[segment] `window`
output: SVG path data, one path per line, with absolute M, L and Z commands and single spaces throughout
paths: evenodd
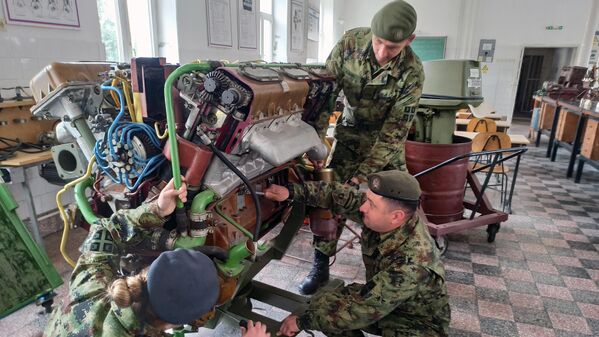
M 129 61 L 131 57 L 148 57 L 157 56 L 157 52 L 155 40 L 155 29 L 153 13 L 153 0 L 130 0 L 126 1 L 112 0 L 97 0 L 98 9 L 102 39 L 106 52 L 106 59 L 110 61 Z
M 273 54 L 273 0 L 260 0 L 260 21 L 261 43 L 261 55 L 263 60 L 267 62 L 272 62 Z

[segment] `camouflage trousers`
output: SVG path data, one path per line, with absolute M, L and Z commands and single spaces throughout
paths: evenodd
M 390 324 L 396 325 L 393 327 L 387 327 L 381 328 L 380 325 L 387 325 L 382 321 L 387 319 L 383 317 L 381 321 L 375 323 L 361 330 L 349 330 L 332 332 L 323 330 L 322 333 L 329 337 L 364 337 L 366 333 L 378 336 L 387 337 L 447 337 L 447 334 L 434 331 L 430 329 L 423 330 L 414 328 L 413 323 L 411 326 L 408 322 L 405 326 L 397 325 L 399 323 L 395 321 Z M 343 289 L 337 290 L 347 294 L 359 293 L 363 287 L 363 284 L 353 283 L 346 286 Z M 318 308 L 318 301 L 325 301 L 329 300 L 326 295 L 326 291 L 320 291 L 314 295 L 310 301 L 315 303 Z
M 354 150 L 340 142 L 338 142 L 329 167 L 333 169 L 334 171 L 335 180 L 342 182 L 347 181 L 352 178 L 363 160 L 365 156 L 361 156 Z M 330 257 L 335 255 L 339 238 L 341 235 L 345 222 L 344 220 L 339 222 L 335 240 L 327 240 L 319 236 L 313 236 L 313 247 L 319 251 Z M 396 163 L 389 164 L 384 170 L 399 169 L 403 171 L 407 170 L 405 163 L 405 159 L 402 159 Z

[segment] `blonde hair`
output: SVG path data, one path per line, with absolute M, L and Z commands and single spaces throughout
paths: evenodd
M 143 302 L 144 290 L 146 286 L 147 278 L 147 269 L 145 269 L 137 275 L 117 279 L 108 287 L 108 294 L 118 307 L 125 308 L 132 306 L 135 302 Z

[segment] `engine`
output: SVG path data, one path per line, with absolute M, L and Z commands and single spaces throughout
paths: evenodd
M 221 293 L 221 304 L 233 298 L 237 290 L 236 284 L 246 268 L 265 248 L 259 241 L 262 237 L 294 233 L 269 233 L 291 212 L 290 204 L 269 201 L 260 196 L 262 190 L 271 184 L 284 185 L 302 180 L 302 174 L 297 168 L 298 159 L 305 155 L 312 159 L 324 159 L 328 151 L 313 126 L 320 113 L 329 107 L 335 87 L 334 77 L 321 66 L 307 66 L 288 64 L 224 64 L 217 62 L 205 62 L 181 66 L 169 65 L 161 58 L 136 58 L 129 64 L 89 63 L 52 63 L 32 80 L 31 85 L 37 104 L 31 109 L 34 115 L 59 120 L 56 130 L 58 144 L 52 150 L 58 176 L 66 182 L 76 179 L 76 200 L 85 221 L 92 222 L 98 217 L 108 217 L 118 209 L 135 207 L 156 195 L 168 180 L 183 175 L 188 186 L 189 202 L 177 210 L 177 216 L 165 224 L 166 229 L 177 231 L 181 234 L 204 238 L 204 244 L 228 252 L 227 260 L 217 264 L 225 291 Z M 65 220 L 78 218 L 63 214 Z M 91 197 L 86 196 L 86 190 L 91 190 Z

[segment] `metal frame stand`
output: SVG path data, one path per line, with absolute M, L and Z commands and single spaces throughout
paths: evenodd
M 477 156 L 489 155 L 493 158 L 491 163 L 477 168 L 473 170 L 469 169 L 467 173 L 467 181 L 475 197 L 475 201 L 464 200 L 463 204 L 465 208 L 471 210 L 470 217 L 455 221 L 441 224 L 437 224 L 429 221 L 421 205 L 418 211 L 421 217 L 425 222 L 432 236 L 436 238 L 437 244 L 443 253 L 447 246 L 444 237 L 445 235 L 467 229 L 487 225 L 488 238 L 487 242 L 494 242 L 496 234 L 500 227 L 500 223 L 506 221 L 511 210 L 511 204 L 520 162 L 520 158 L 523 153 L 527 151 L 527 148 L 513 148 L 501 150 L 487 151 L 470 153 L 454 157 L 430 168 L 414 175 L 416 177 L 427 174 L 461 159 Z M 487 187 L 495 166 L 516 156 L 516 162 L 512 179 L 510 191 L 506 203 L 508 213 L 504 212 L 494 209 L 491 203 L 485 194 L 485 191 Z M 488 168 L 488 170 L 482 185 L 475 174 Z

